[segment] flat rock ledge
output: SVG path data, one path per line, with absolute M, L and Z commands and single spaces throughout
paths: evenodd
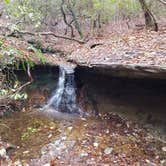
M 136 78 L 143 78 L 160 79 L 166 79 L 166 65 L 164 66 L 153 65 L 139 64 L 127 64 L 109 63 L 110 64 L 103 63 L 105 64 L 99 63 L 100 64 L 95 63 L 97 64 L 92 64 L 88 65 L 84 64 L 78 64 L 77 67 L 78 68 L 82 70 L 87 70 L 85 71 L 93 72 L 97 74 L 100 74 L 108 76 L 119 77 Z

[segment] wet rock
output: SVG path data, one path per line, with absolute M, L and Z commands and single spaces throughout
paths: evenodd
M 53 142 L 47 145 L 42 148 L 41 152 L 43 156 L 46 155 L 50 154 L 50 156 L 54 156 L 54 157 L 62 154 L 63 153 L 68 153 L 68 149 L 69 150 L 75 145 L 76 141 L 66 141 L 61 139 L 57 139 L 59 140 L 56 140 Z
M 105 149 L 104 152 L 106 155 L 111 154 L 113 150 L 114 149 L 109 147 Z

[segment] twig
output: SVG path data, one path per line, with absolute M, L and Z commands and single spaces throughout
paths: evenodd
M 27 74 L 29 78 L 29 81 L 18 88 L 15 92 L 16 93 L 20 92 L 23 88 L 27 86 L 33 82 L 33 80 L 30 70 L 29 64 L 27 64 Z
M 0 123 L 0 126 L 4 126 L 6 128 L 10 129 L 10 127 L 9 127 L 5 124 L 4 123 Z

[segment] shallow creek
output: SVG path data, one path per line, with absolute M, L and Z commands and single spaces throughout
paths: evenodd
M 48 71 L 47 67 L 46 69 L 36 69 L 33 73 L 35 81 L 32 85 L 27 88 L 27 92 L 29 97 L 25 107 L 22 111 L 10 114 L 0 119 L 0 148 L 5 147 L 8 158 L 0 158 L 1 165 L 24 165 L 41 166 L 50 163 L 50 165 L 65 166 L 71 165 L 74 166 L 84 166 L 88 165 L 93 166 L 97 165 L 101 166 L 118 165 L 137 165 L 166 165 L 166 122 L 165 118 L 166 112 L 166 81 L 144 80 L 132 80 L 106 77 L 76 69 L 75 78 L 77 87 L 76 91 L 77 97 L 77 103 L 80 110 L 79 114 L 63 113 L 55 111 L 54 114 L 44 113 L 42 109 L 56 88 L 58 80 L 58 70 L 53 68 Z

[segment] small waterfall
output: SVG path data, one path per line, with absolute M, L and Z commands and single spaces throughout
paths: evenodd
M 59 69 L 59 78 L 56 90 L 54 91 L 52 96 L 49 100 L 47 104 L 44 108 L 44 110 L 49 108 L 53 109 L 57 111 L 71 113 L 77 113 L 79 112 L 79 108 L 77 107 L 76 100 L 76 87 L 74 77 L 74 69 L 70 67 L 66 66 L 60 66 Z

